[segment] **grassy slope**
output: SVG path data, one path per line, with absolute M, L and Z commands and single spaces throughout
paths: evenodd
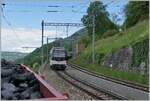
M 96 49 L 95 47 L 96 54 L 104 54 L 106 56 L 115 51 L 121 48 L 135 44 L 135 43 L 145 39 L 146 38 L 148 38 L 149 32 L 148 20 L 146 20 L 144 21 L 139 23 L 133 27 L 127 30 L 121 34 L 117 34 L 114 36 L 104 39 L 98 40 L 96 43 Z M 90 63 L 91 59 L 91 54 L 92 48 L 89 46 L 77 59 L 76 61 L 71 61 L 73 62 L 84 67 L 89 70 L 95 71 L 95 72 L 104 74 L 110 76 L 122 79 L 127 80 L 138 83 L 146 85 L 148 85 L 148 76 L 143 76 L 138 74 L 128 73 L 128 72 L 112 70 L 108 68 L 105 68 L 101 66 L 98 64 L 94 64 Z

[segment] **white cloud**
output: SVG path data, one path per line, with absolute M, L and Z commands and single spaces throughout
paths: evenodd
M 2 28 L 1 41 L 1 47 L 2 51 L 11 51 L 26 52 L 30 52 L 34 50 L 34 48 L 32 49 L 26 49 L 21 47 L 40 47 L 41 45 L 41 29 L 33 29 L 25 28 L 19 27 L 21 28 L 15 28 L 14 31 L 12 29 L 8 28 Z M 52 38 L 56 37 L 56 30 L 55 28 L 51 28 L 51 29 L 46 28 L 44 31 L 44 36 L 47 36 L 51 37 Z M 64 30 L 60 28 L 57 31 L 57 37 L 65 38 L 66 36 L 65 30 Z M 73 29 L 69 30 L 69 33 L 73 33 L 74 32 L 79 29 L 79 28 L 77 29 Z M 45 37 L 44 42 L 45 44 L 46 42 L 46 37 Z M 49 42 L 51 41 L 53 40 L 49 40 Z M 70 35 L 72 34 L 68 34 Z
M 41 30 L 39 29 L 33 29 L 19 28 L 15 28 L 14 31 L 8 28 L 2 28 L 1 40 L 2 44 L 1 43 L 2 47 L 2 51 L 13 51 L 26 52 L 30 52 L 34 50 L 35 49 L 25 49 L 21 47 L 40 47 L 41 45 Z M 55 31 L 53 30 L 45 30 L 44 33 L 45 36 L 55 37 Z

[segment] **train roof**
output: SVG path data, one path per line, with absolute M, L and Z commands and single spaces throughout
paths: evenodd
M 65 50 L 65 48 L 63 47 L 53 47 L 52 50 Z

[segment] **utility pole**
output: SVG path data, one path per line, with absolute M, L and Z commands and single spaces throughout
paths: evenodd
M 49 56 L 48 45 L 48 36 L 47 38 L 47 62 L 49 60 Z
M 66 26 L 66 30 L 67 36 L 68 38 L 68 27 L 71 27 L 69 26 L 74 27 L 81 27 L 85 26 L 81 23 L 58 23 L 50 22 L 52 23 L 48 22 L 45 22 L 43 20 L 41 26 L 42 24 L 42 47 L 43 45 L 43 39 L 44 35 L 43 37 L 44 33 L 44 26 Z M 43 47 L 41 53 L 42 58 L 41 65 L 43 65 L 43 61 L 44 63 L 43 58 Z
M 43 58 L 44 58 L 43 54 L 44 56 L 43 51 L 43 45 L 44 41 L 43 43 L 44 30 L 44 21 L 43 19 L 41 24 L 42 28 L 42 41 L 41 39 L 42 43 L 41 49 L 42 47 L 41 55 L 41 59 L 42 57 L 41 62 L 41 66 L 43 66 L 43 60 L 44 62 Z
M 93 13 L 93 22 L 92 20 L 93 24 L 91 25 L 93 25 L 93 29 L 92 38 L 92 62 L 95 63 L 95 15 Z
M 70 26 L 66 26 L 66 27 L 67 39 L 68 37 L 68 27 Z
M 57 25 L 56 28 L 56 36 L 55 36 L 57 39 Z

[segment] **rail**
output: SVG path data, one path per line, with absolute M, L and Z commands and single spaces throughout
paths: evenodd
M 69 83 L 83 91 L 97 99 L 102 100 L 108 100 L 112 99 L 110 100 L 114 99 L 112 100 L 116 99 L 121 100 L 126 100 L 126 98 L 115 94 L 111 92 L 106 91 L 105 92 L 103 88 L 103 90 L 98 88 L 93 85 L 86 83 L 88 82 L 83 82 L 83 81 L 72 76 L 66 72 L 55 71 L 59 77 L 60 77 Z M 88 90 L 91 89 L 93 90 Z
M 127 81 L 115 78 L 106 76 L 107 75 L 100 74 L 90 71 L 86 69 L 84 69 L 81 67 L 77 65 L 70 63 L 69 62 L 68 66 L 72 66 L 71 67 L 83 72 L 96 77 L 111 81 L 116 83 L 130 87 L 141 90 L 147 92 L 149 92 L 149 87 L 144 86 L 142 85 Z

